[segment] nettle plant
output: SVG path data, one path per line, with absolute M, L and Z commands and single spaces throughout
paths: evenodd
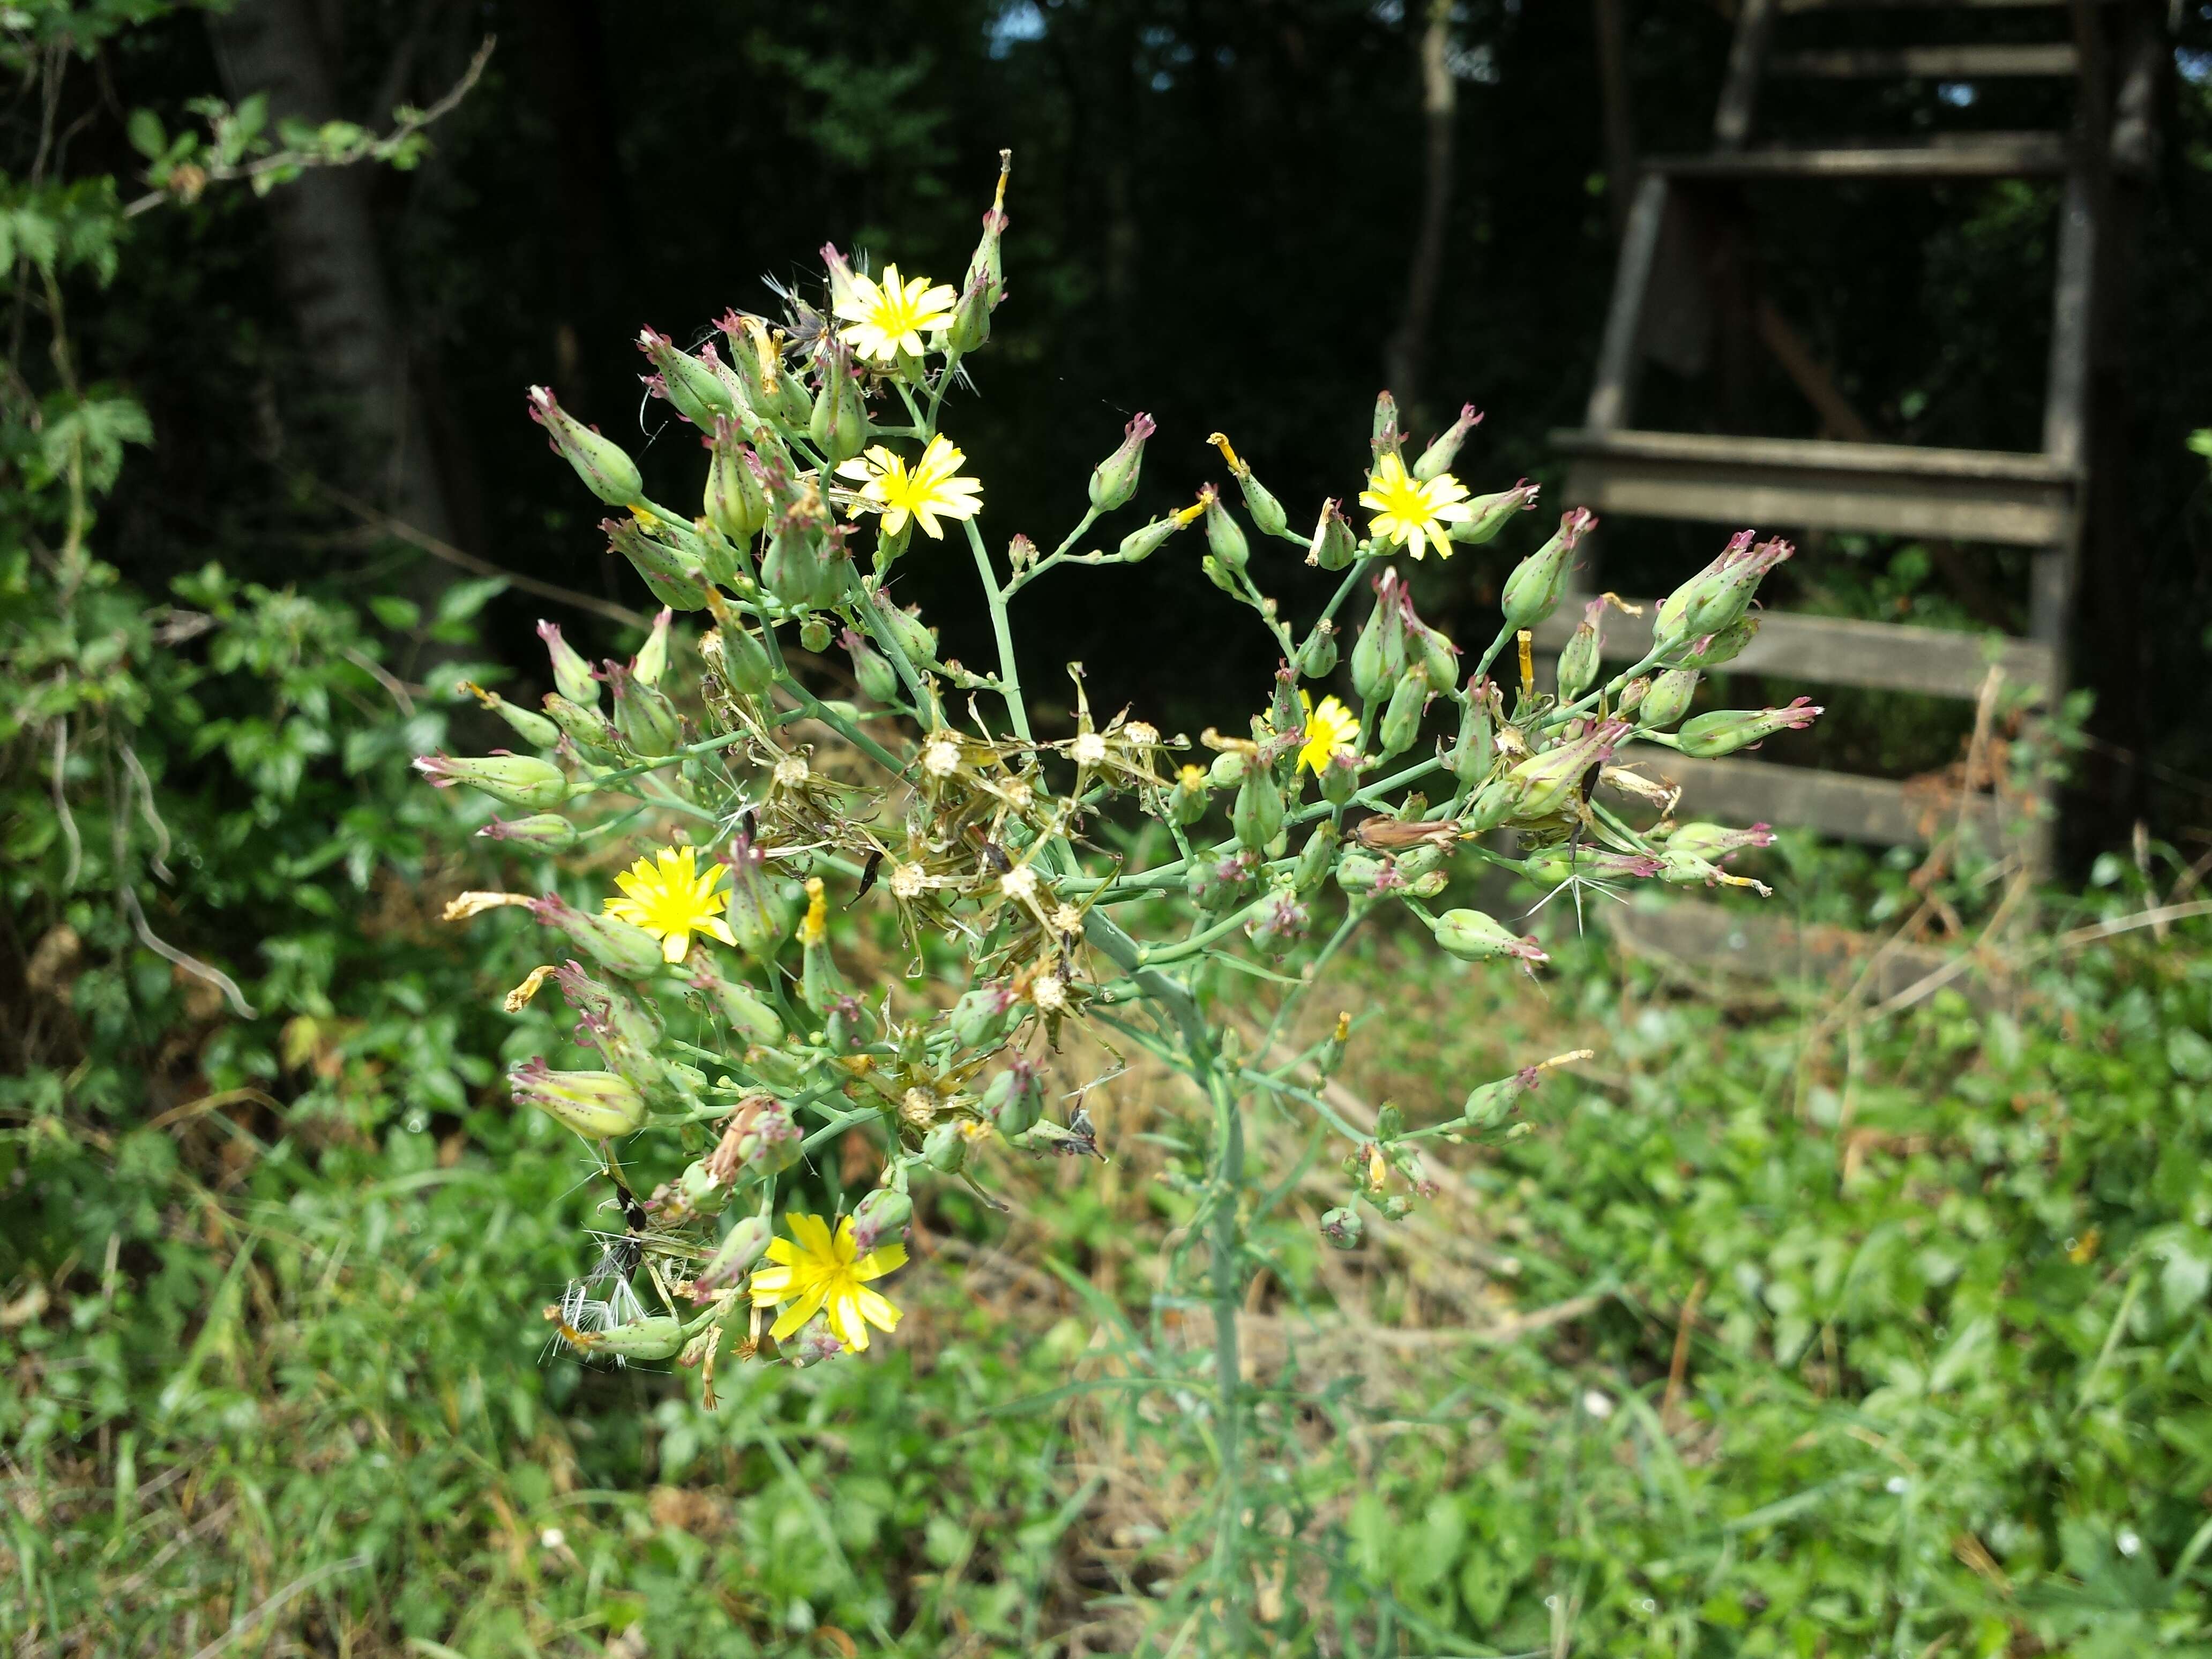
M 1134 493 L 1152 421 L 1140 414 L 1089 479 L 1087 510 L 1048 554 L 1018 535 L 994 554 L 979 524 L 988 495 L 939 423 L 1000 299 L 1005 174 L 959 289 L 886 268 L 875 276 L 826 247 L 826 293 L 788 295 L 780 318 L 731 312 L 696 353 L 648 329 L 649 389 L 700 432 L 708 459 L 697 514 L 648 501 L 630 457 L 533 388 L 529 411 L 613 517 L 603 527 L 665 607 L 636 659 L 591 668 L 545 624 L 556 689 L 535 712 L 483 694 L 535 752 L 418 761 L 434 783 L 470 786 L 526 812 L 482 831 L 533 855 L 623 836 L 638 855 L 596 914 L 549 896 L 465 894 L 449 915 L 523 904 L 574 953 L 515 989 L 514 1008 L 555 981 L 604 1069 L 515 1068 L 513 1094 L 580 1133 L 627 1196 L 630 1227 L 548 1315 L 565 1343 L 595 1358 L 704 1364 L 724 1354 L 803 1363 L 865 1348 L 900 1316 L 881 1290 L 923 1183 L 979 1184 L 978 1146 L 996 1138 L 1036 1155 L 1101 1156 L 1078 1079 L 1053 1076 L 1069 1026 L 1146 1051 L 1187 1077 L 1211 1109 L 1203 1160 L 1170 1176 L 1192 1203 L 1177 1261 L 1202 1249 L 1214 1316 L 1210 1439 L 1223 1473 L 1217 1560 L 1231 1586 L 1251 1523 L 1237 1477 L 1254 1401 L 1241 1382 L 1237 1312 L 1255 1265 L 1249 1231 L 1263 1202 L 1246 1164 L 1245 1113 L 1261 1097 L 1315 1114 L 1346 1138 L 1349 1190 L 1321 1229 L 1341 1249 L 1422 1193 L 1421 1142 L 1503 1129 L 1552 1060 L 1478 1087 L 1445 1119 L 1413 1128 L 1393 1109 L 1364 1134 L 1332 1109 L 1321 1088 L 1352 1040 L 1349 1014 L 1311 1047 L 1280 1054 L 1302 999 L 1363 921 L 1410 911 L 1453 957 L 1540 964 L 1536 942 L 1476 909 L 1433 909 L 1455 856 L 1508 867 L 1558 894 L 1638 881 L 1757 885 L 1721 866 L 1768 832 L 1673 822 L 1674 791 L 1613 763 L 1630 739 L 1708 757 L 1810 721 L 1811 707 L 1685 716 L 1700 672 L 1730 659 L 1755 630 L 1754 589 L 1790 546 L 1744 534 L 1659 606 L 1650 655 L 1601 680 L 1599 599 L 1539 690 L 1529 631 L 1561 604 L 1590 514 L 1573 510 L 1504 586 L 1501 626 L 1474 662 L 1419 616 L 1395 563 L 1492 541 L 1536 504 L 1528 483 L 1474 497 L 1449 471 L 1478 415 L 1472 410 L 1415 455 L 1385 394 L 1354 510 L 1328 500 L 1308 532 L 1218 433 L 1243 515 L 1216 488 L 1099 550 L 1078 550 Z M 1074 730 L 1041 738 L 1016 669 L 1012 602 L 1062 567 L 1141 562 L 1202 522 L 1204 577 L 1249 608 L 1282 665 L 1232 731 L 1174 737 L 1128 712 L 1098 720 L 1074 665 Z M 998 646 L 990 672 L 943 658 L 934 633 L 890 594 L 901 558 L 939 556 L 964 539 Z M 890 906 L 912 950 L 957 962 L 965 988 L 942 995 L 940 974 L 855 983 L 831 946 L 830 908 Z M 777 1213 L 808 1155 L 858 1128 L 880 1143 L 881 1181 L 846 1214 Z M 1295 628 L 1262 587 L 1272 544 L 1342 578 L 1316 618 Z M 786 654 L 793 638 L 809 653 L 842 646 L 866 707 L 817 696 Z M 1206 988 L 1216 966 L 1279 990 L 1255 1039 Z M 704 615 L 698 684 L 671 695 L 673 611 Z M 1659 820 L 1638 830 L 1593 793 L 1602 780 L 1650 803 Z M 1339 617 L 1364 609 L 1340 662 Z

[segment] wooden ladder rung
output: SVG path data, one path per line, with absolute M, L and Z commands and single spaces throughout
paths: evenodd
M 1820 146 L 1763 146 L 1738 150 L 1650 158 L 1645 164 L 1653 172 L 1684 180 L 1809 177 L 1844 179 L 1923 180 L 1934 179 L 2052 176 L 2067 171 L 2071 149 L 2063 134 L 2046 132 L 1991 132 L 1896 143 L 1864 142 Z
M 1960 952 L 1923 945 L 1897 944 L 1858 930 L 1825 925 L 1801 925 L 1779 910 L 1780 901 L 1733 896 L 1711 900 L 1682 898 L 1669 903 L 1599 904 L 1597 912 L 1607 931 L 1632 953 L 1659 957 L 1773 984 L 1808 979 L 1842 986 L 1868 976 L 1862 988 L 1865 1001 L 1875 1005 L 1896 997 L 1920 998 L 1948 985 L 1979 1007 L 1996 1001 L 1996 988 L 1978 965 L 1959 963 Z
M 1573 459 L 1566 504 L 1622 514 L 1790 531 L 1815 528 L 1940 537 L 2043 547 L 2064 538 L 2077 511 L 2079 471 L 2037 454 L 1626 430 L 1565 430 L 1552 434 L 1553 446 Z
M 1996 634 L 1979 635 L 1918 626 L 1769 611 L 1761 612 L 1759 632 L 1739 656 L 1717 672 L 1768 674 L 1819 685 L 1848 685 L 1965 700 L 1978 698 L 1989 671 L 1996 666 L 2008 684 L 2046 697 L 2057 673 L 2057 653 L 2045 642 Z M 1642 606 L 1642 616 L 1608 611 L 1604 621 L 1602 653 L 1607 659 L 1635 662 L 1650 653 L 1656 602 L 1633 601 Z M 1561 649 L 1578 625 L 1588 594 L 1574 594 L 1534 629 L 1536 646 L 1548 653 Z
M 1884 48 L 1834 48 L 1775 53 L 1767 60 L 1768 73 L 1778 77 L 1838 79 L 1916 78 L 1965 81 L 2004 77 L 2075 76 L 2079 70 L 2079 54 L 2072 44 L 2013 44 L 2006 45 L 1943 45 Z
M 1879 9 L 1900 9 L 1956 11 L 2013 9 L 2057 9 L 2069 4 L 2071 0 L 1779 0 L 1778 11 L 1784 15 Z M 2118 3 L 2119 0 L 2092 0 L 2092 3 Z

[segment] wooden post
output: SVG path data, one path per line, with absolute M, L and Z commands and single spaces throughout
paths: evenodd
M 1632 101 L 1626 61 L 1626 33 L 1620 0 L 1594 0 L 1594 25 L 1599 71 L 1607 173 L 1607 198 L 1615 240 L 1625 237 L 1635 185 L 1636 155 Z

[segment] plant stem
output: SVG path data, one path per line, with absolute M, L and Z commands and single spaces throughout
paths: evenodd
M 992 563 L 973 518 L 963 521 L 989 607 L 1000 661 L 1000 691 L 1017 734 L 1025 743 L 1032 738 L 1016 659 L 1006 605 L 1006 594 L 998 583 Z
M 1210 1220 L 1216 1386 L 1216 1443 L 1219 1466 L 1218 1528 L 1212 1565 L 1229 1652 L 1243 1652 L 1246 1587 L 1243 1566 L 1241 1354 L 1238 1321 L 1243 1299 L 1242 1235 L 1238 1200 L 1244 1186 L 1244 1136 L 1236 1094 L 1218 1066 L 1209 1060 L 1204 1079 L 1215 1107 L 1217 1200 Z

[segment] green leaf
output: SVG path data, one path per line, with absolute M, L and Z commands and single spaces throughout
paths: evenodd
M 149 109 L 142 108 L 132 112 L 126 125 L 127 137 L 133 148 L 149 161 L 160 159 L 166 149 L 167 141 L 160 118 Z
M 2166 1045 L 2167 1061 L 2176 1074 L 2191 1081 L 2200 1082 L 2212 1080 L 2212 1042 L 2198 1031 L 2181 1027 L 2167 1034 Z
M 441 597 L 437 608 L 437 619 L 440 623 L 460 623 L 473 617 L 489 600 L 506 590 L 509 583 L 502 576 L 455 582 Z
M 368 607 L 380 623 L 394 632 L 411 632 L 420 626 L 421 609 L 415 602 L 397 596 L 378 595 L 368 599 Z

